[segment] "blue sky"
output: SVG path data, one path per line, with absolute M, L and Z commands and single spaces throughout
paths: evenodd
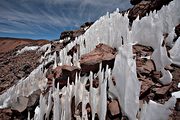
M 111 12 L 118 8 L 121 10 L 125 10 L 131 6 L 129 2 L 129 0 L 1 0 L 0 3 L 0 37 L 16 37 L 21 38 L 44 39 L 58 39 L 60 34 L 62 31 L 75 29 L 85 22 L 90 21 L 94 21 L 96 20 L 107 12 Z

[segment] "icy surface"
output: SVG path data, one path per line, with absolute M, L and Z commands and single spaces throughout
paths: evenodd
M 144 105 L 142 109 L 141 116 L 140 115 L 140 120 L 168 120 L 169 116 L 172 112 L 171 113 L 170 109 L 173 108 L 176 102 L 176 99 L 172 97 L 173 98 L 168 99 L 170 100 L 168 101 L 163 105 L 155 102 L 151 100 L 150 100 L 148 104 L 146 102 Z
M 20 54 L 21 54 L 27 51 L 32 51 L 36 50 L 41 46 L 26 46 L 22 49 L 17 51 L 17 55 Z
M 176 98 L 180 98 L 180 91 L 176 91 L 178 92 L 173 92 L 172 95 L 173 96 Z

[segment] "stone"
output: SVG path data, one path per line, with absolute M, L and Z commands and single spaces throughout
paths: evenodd
M 95 22 L 85 22 L 84 24 L 79 27 L 82 29 L 87 30 L 87 28 L 88 28 Z
M 117 100 L 113 100 L 109 102 L 108 106 L 107 110 L 108 108 L 108 114 L 109 112 L 108 116 L 109 118 L 115 120 L 113 119 L 117 120 L 121 120 L 122 116 L 122 115 L 121 111 L 120 106 Z
M 0 109 L 0 119 L 3 120 L 10 120 L 12 116 L 12 114 L 13 114 L 11 109 L 7 108 L 5 109 Z
M 165 5 L 166 5 L 171 1 L 173 0 L 162 0 L 164 1 L 160 0 L 142 0 L 144 1 L 140 0 L 131 0 L 131 3 L 135 5 L 134 7 L 129 10 L 128 19 L 129 17 L 130 22 L 134 22 L 132 21 L 135 20 L 137 17 L 138 15 L 140 18 L 140 19 L 145 16 L 151 12 L 149 11 L 160 10 L 164 4 Z
M 105 69 L 107 64 L 109 67 L 109 68 L 113 69 L 115 57 L 116 55 L 116 50 L 107 45 L 103 44 L 98 44 L 100 45 L 97 45 L 95 49 L 89 53 L 82 55 L 80 60 L 81 72 L 82 75 L 87 74 L 89 74 L 91 70 L 93 73 L 97 73 L 99 70 L 99 66 L 101 62 L 102 64 L 102 69 Z
M 153 89 L 153 90 L 157 96 L 157 97 L 162 98 L 164 98 L 168 92 L 172 85 L 171 83 L 170 85 L 159 87 Z
M 58 82 L 61 89 L 62 88 L 66 85 L 67 85 L 68 77 L 69 79 L 70 84 L 73 82 L 75 82 L 75 78 L 76 74 L 77 74 L 81 71 L 80 70 L 79 68 L 75 66 L 63 65 L 64 66 L 59 66 L 49 72 L 48 76 L 47 74 L 46 76 L 48 80 L 47 84 L 48 84 L 49 87 L 52 87 L 53 77 L 55 80 L 55 85 L 56 87 Z
M 153 61 L 149 59 L 145 60 L 146 59 L 136 59 L 137 67 L 137 71 L 141 74 L 149 74 L 153 71 L 155 71 L 155 67 Z
M 152 81 L 147 78 L 142 79 L 141 77 L 140 82 L 141 80 L 141 86 L 140 97 L 138 98 L 142 99 L 148 95 L 149 93 L 150 95 L 150 91 L 152 87 L 154 84 Z

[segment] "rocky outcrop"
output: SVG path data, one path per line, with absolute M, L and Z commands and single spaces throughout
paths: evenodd
M 129 12 L 128 16 L 130 20 L 130 22 L 131 22 L 137 18 L 138 15 L 140 19 L 145 16 L 145 15 L 150 13 L 150 11 L 159 10 L 161 9 L 163 5 L 167 5 L 168 3 L 172 1 L 173 0 L 142 0 L 144 1 L 140 0 L 131 0 L 131 3 L 136 6 L 134 6 L 134 7 L 129 10 Z
M 141 2 L 143 0 L 130 0 L 130 3 L 133 5 L 135 5 Z
M 80 29 L 75 30 L 67 31 L 62 32 L 60 36 L 60 40 L 63 40 L 63 45 L 65 46 L 72 41 L 74 41 L 76 37 L 77 37 L 85 33 L 85 31 L 95 22 L 87 22 L 80 26 Z

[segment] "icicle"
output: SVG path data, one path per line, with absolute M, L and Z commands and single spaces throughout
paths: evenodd
M 27 120 L 30 120 L 30 112 L 28 110 L 28 116 Z
M 97 109 L 98 107 L 97 106 L 99 102 L 98 103 L 99 99 L 99 91 L 98 93 L 99 89 L 97 88 L 93 88 L 93 74 L 94 73 L 90 72 L 90 80 L 89 78 L 90 82 L 90 102 L 92 113 L 92 120 L 94 120 L 95 116 L 95 113 L 97 113 Z
M 55 51 L 53 55 L 54 59 L 54 63 L 53 68 L 54 70 L 57 66 L 57 58 L 56 53 Z
M 35 109 L 35 111 L 34 120 L 40 120 L 40 108 L 37 106 Z
M 171 83 L 172 81 L 172 74 L 168 71 L 164 69 L 161 70 L 163 76 L 159 79 L 163 85 L 167 85 Z
M 47 106 L 45 100 L 45 99 L 41 93 L 40 98 L 40 111 L 39 115 L 40 113 L 39 120 L 44 120 L 44 117 Z
M 175 44 L 171 50 L 169 51 L 170 55 L 171 58 L 173 63 L 179 66 L 180 66 L 180 46 L 179 48 L 180 44 L 180 36 L 175 43 Z
M 88 120 L 87 112 L 86 107 L 87 103 L 89 103 L 89 94 L 87 90 L 85 88 L 85 83 L 83 87 L 83 91 L 82 104 L 82 119 L 84 120 Z
M 46 112 L 46 114 L 45 118 L 48 120 L 49 120 L 50 111 L 51 111 L 53 105 L 52 102 L 51 94 L 52 88 L 50 88 L 49 93 L 48 100 L 48 104 Z
M 118 98 L 120 105 L 122 109 L 126 114 L 130 120 L 134 120 L 136 119 L 136 115 L 139 108 L 139 98 L 140 88 L 140 84 L 137 78 L 136 73 L 136 64 L 134 59 L 133 58 L 132 49 L 132 45 L 126 45 L 119 48 L 119 52 L 116 57 L 115 62 L 115 66 L 113 70 L 113 75 L 115 78 L 116 82 L 116 86 L 118 93 Z M 123 71 L 122 69 L 123 67 Z
M 60 120 L 60 105 L 59 92 L 59 82 L 57 85 L 57 89 L 55 90 L 53 98 L 54 98 L 54 107 L 53 112 L 54 116 L 53 114 L 53 120 Z
M 107 79 L 104 79 L 103 73 L 104 74 L 103 72 L 102 75 L 99 77 L 100 81 L 99 79 L 100 87 L 100 98 L 98 99 L 102 102 L 99 102 L 99 114 L 98 112 L 99 118 L 101 120 L 105 120 L 106 116 L 107 106 Z

